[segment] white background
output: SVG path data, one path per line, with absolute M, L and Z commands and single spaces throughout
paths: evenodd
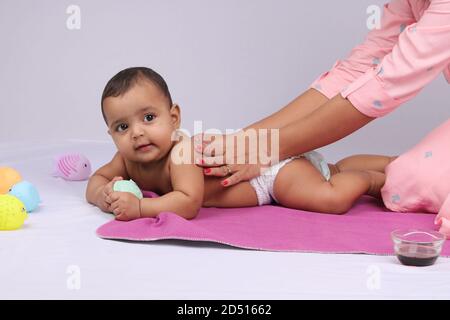
M 0 142 L 31 140 L 41 145 L 53 139 L 81 139 L 110 141 L 100 111 L 100 97 L 106 82 L 121 69 L 132 66 L 145 66 L 153 68 L 166 79 L 174 99 L 182 108 L 182 126 L 192 132 L 194 120 L 203 120 L 203 128 L 234 129 L 243 127 L 279 109 L 304 91 L 315 78 L 331 67 L 336 60 L 344 58 L 354 46 L 361 42 L 369 30 L 366 23 L 369 15 L 366 11 L 370 5 L 383 5 L 384 1 L 366 0 L 359 1 L 235 0 L 105 1 L 0 0 Z M 424 135 L 449 117 L 449 85 L 440 76 L 417 97 L 387 116 L 371 123 L 353 135 L 323 149 L 330 161 L 357 153 L 398 154 L 415 145 Z M 69 30 L 65 24 L 70 16 L 66 11 L 69 6 L 75 4 L 81 9 L 81 29 Z

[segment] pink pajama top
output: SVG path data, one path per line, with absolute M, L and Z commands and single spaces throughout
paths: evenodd
M 339 93 L 346 98 L 361 112 L 370 117 L 379 117 L 387 114 L 419 93 L 422 88 L 443 72 L 450 84 L 450 0 L 393 0 L 385 5 L 380 29 L 375 29 L 370 32 L 364 42 L 353 49 L 348 57 L 344 60 L 338 60 L 331 70 L 321 75 L 311 86 L 322 93 L 330 99 Z
M 438 213 L 435 219 L 435 224 L 439 231 L 450 240 L 450 147 L 450 119 L 449 119 L 433 130 L 417 144 L 414 147 L 402 154 L 388 165 L 385 170 L 386 174 L 386 181 L 381 191 L 382 198 L 385 206 L 392 211 L 403 212 L 423 212 Z
M 419 91 L 442 72 L 450 84 L 450 0 L 393 0 L 385 5 L 380 29 L 375 29 L 369 33 L 364 43 L 354 48 L 345 60 L 337 61 L 331 70 L 321 75 L 311 86 L 322 93 L 330 99 L 339 93 L 346 98 L 361 112 L 370 117 L 384 116 L 419 93 Z M 437 128 L 410 150 L 400 156 L 386 167 L 386 182 L 381 191 L 384 204 L 393 211 L 406 212 L 417 212 L 426 211 L 438 214 L 435 221 L 440 231 L 450 239 L 450 119 Z

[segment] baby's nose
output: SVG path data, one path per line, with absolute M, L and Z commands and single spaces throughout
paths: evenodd
M 140 127 L 142 126 L 137 125 L 135 126 L 133 126 L 132 130 L 132 134 L 133 138 L 136 138 L 142 136 L 144 132 L 143 128 Z

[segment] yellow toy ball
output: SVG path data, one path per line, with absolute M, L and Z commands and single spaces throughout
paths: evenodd
M 0 167 L 0 194 L 3 194 L 8 193 L 12 186 L 22 180 L 21 176 L 18 171 L 12 168 L 8 167 Z
M 0 195 L 0 230 L 14 230 L 20 228 L 24 222 L 27 217 L 27 213 L 25 209 L 25 206 L 17 197 L 7 194 L 3 195 Z

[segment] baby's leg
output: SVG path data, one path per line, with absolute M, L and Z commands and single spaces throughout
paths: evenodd
M 205 190 L 204 194 L 203 207 L 241 207 L 258 206 L 258 200 L 255 191 L 249 182 L 241 182 L 235 185 L 225 188 L 219 182 L 224 178 L 220 177 L 205 177 Z
M 359 171 L 372 170 L 384 173 L 387 165 L 398 157 L 396 156 L 392 157 L 388 156 L 374 155 L 360 154 L 362 155 L 355 155 L 347 157 L 341 160 L 334 165 L 330 164 L 328 165 L 338 172 L 349 171 Z
M 274 194 L 280 205 L 291 208 L 327 213 L 340 214 L 347 212 L 358 198 L 365 194 L 379 197 L 380 190 L 384 183 L 385 179 L 385 174 L 375 171 L 348 171 L 336 173 L 332 175 L 330 181 L 326 181 L 317 169 L 306 159 L 302 158 L 292 161 L 283 167 L 278 174 L 275 180 L 274 187 Z

